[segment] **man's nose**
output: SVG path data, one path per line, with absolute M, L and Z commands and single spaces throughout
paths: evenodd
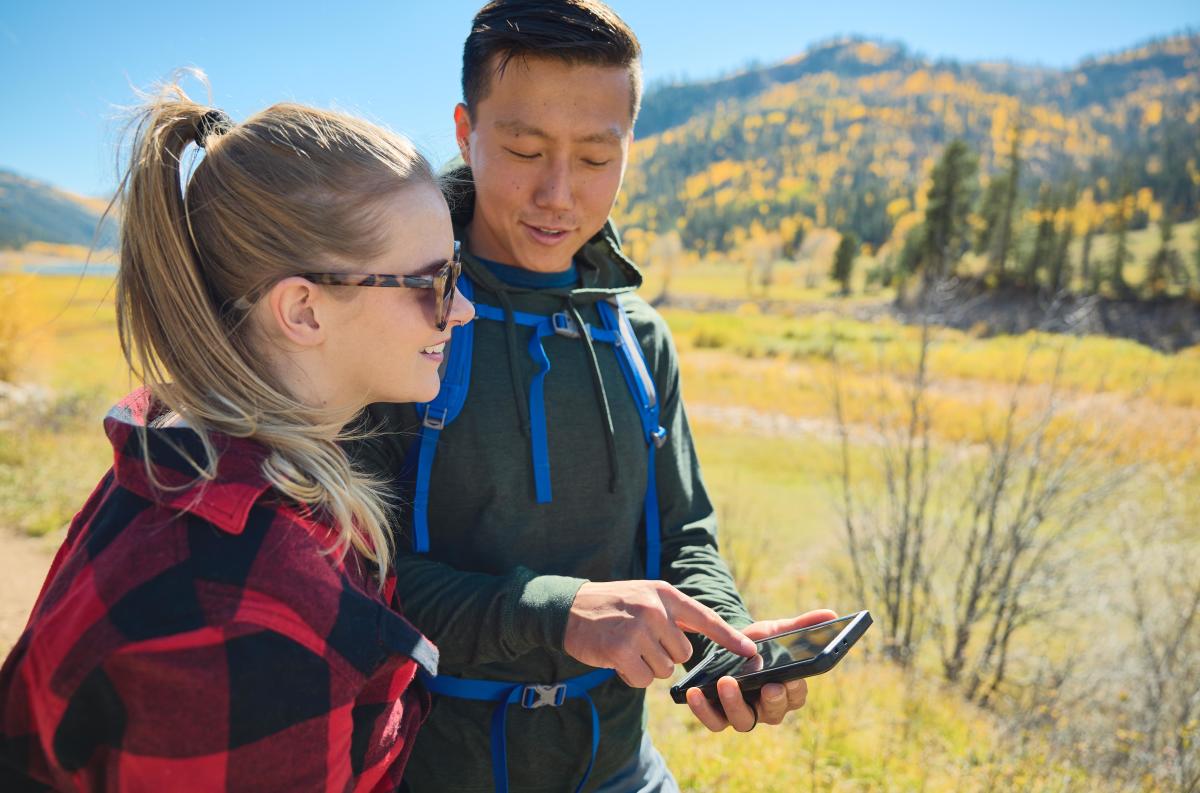
M 571 209 L 573 205 L 573 188 L 569 163 L 562 159 L 550 159 L 540 177 L 540 181 L 534 196 L 536 204 L 541 208 L 556 211 L 565 211 Z

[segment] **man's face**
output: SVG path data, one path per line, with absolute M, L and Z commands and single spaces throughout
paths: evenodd
M 575 253 L 604 225 L 619 191 L 632 136 L 631 83 L 628 71 L 624 68 L 568 64 L 554 59 L 513 58 L 502 75 L 492 74 L 488 95 L 475 106 L 473 122 L 462 104 L 455 109 L 456 131 L 463 157 L 472 169 L 476 193 L 475 211 L 468 230 L 470 252 L 485 258 L 539 272 L 560 272 L 568 268 Z

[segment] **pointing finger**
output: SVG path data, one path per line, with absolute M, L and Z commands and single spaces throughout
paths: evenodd
M 753 656 L 757 651 L 755 644 L 742 633 L 728 624 L 715 611 L 682 593 L 671 588 L 669 595 L 664 591 L 663 600 L 672 619 L 683 629 L 702 634 L 735 654 L 748 657 Z

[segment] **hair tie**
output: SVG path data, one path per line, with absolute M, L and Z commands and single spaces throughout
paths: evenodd
M 195 143 L 202 148 L 206 148 L 206 138 L 211 135 L 223 135 L 232 129 L 234 125 L 232 120 L 224 111 L 217 109 L 212 109 L 203 114 L 195 123 Z

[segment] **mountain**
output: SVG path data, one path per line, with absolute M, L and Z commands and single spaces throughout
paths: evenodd
M 1022 192 L 1031 198 L 1043 182 L 1084 191 L 1102 222 L 1123 193 L 1136 194 L 1142 222 L 1164 206 L 1179 217 L 1195 216 L 1200 185 L 1200 35 L 1191 33 L 1156 40 L 1066 69 L 928 59 L 909 52 L 903 45 L 860 38 L 831 39 L 787 61 L 704 82 L 662 86 L 648 90 L 637 125 L 629 172 L 615 212 L 624 234 L 636 244 L 676 231 L 685 247 L 699 252 L 730 251 L 762 232 L 779 234 L 785 244 L 805 227 L 824 227 L 855 231 L 861 239 L 878 247 L 923 206 L 926 179 L 946 142 L 963 137 L 977 155 L 984 179 L 1006 167 L 1015 128 L 1021 128 Z
M 17 248 L 34 241 L 91 246 L 95 240 L 100 248 L 116 247 L 115 224 L 109 221 L 99 239 L 94 239 L 104 207 L 103 201 L 78 196 L 7 170 L 0 169 L 0 248 Z

